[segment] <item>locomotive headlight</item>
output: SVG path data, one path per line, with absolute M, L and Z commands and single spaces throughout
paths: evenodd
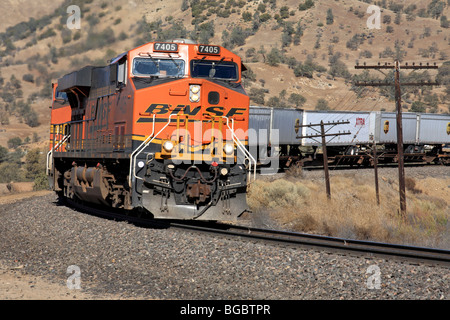
M 223 149 L 226 155 L 232 155 L 234 151 L 234 145 L 230 143 L 227 143 L 225 144 Z
M 199 96 L 196 94 L 192 94 L 190 97 L 191 102 L 198 102 L 199 100 Z
M 228 173 L 229 172 L 227 168 L 224 167 L 220 169 L 220 173 L 222 176 L 226 176 Z
M 199 102 L 200 98 L 200 93 L 201 87 L 198 85 L 191 85 L 190 88 L 190 95 L 189 95 L 191 103 L 192 102 Z
M 174 147 L 174 143 L 172 141 L 166 140 L 168 141 L 165 141 L 163 145 L 163 149 L 167 152 L 171 152 L 172 151 Z
M 196 85 L 192 85 L 194 86 L 191 86 L 191 91 L 194 95 L 195 94 L 199 93 L 200 89 L 200 86 Z

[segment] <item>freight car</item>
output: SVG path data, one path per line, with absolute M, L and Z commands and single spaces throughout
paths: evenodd
M 249 144 L 251 153 L 256 158 L 261 166 L 278 167 L 288 167 L 294 163 L 320 165 L 322 160 L 321 155 L 322 142 L 320 138 L 309 138 L 308 136 L 317 135 L 319 128 L 307 125 L 325 122 L 327 138 L 326 142 L 330 165 L 373 165 L 373 148 L 376 148 L 377 157 L 380 162 L 389 163 L 397 163 L 397 147 L 396 114 L 391 112 L 312 111 L 297 109 L 290 109 L 250 106 L 249 131 L 257 133 L 250 136 Z M 446 164 L 450 163 L 450 156 L 448 148 L 450 141 L 450 114 L 411 113 L 406 111 L 402 118 L 404 152 L 405 162 L 431 162 Z M 261 141 L 270 148 L 260 148 Z M 350 134 L 333 136 L 333 134 L 346 132 Z M 330 123 L 338 123 L 335 125 L 326 125 Z
M 246 210 L 246 190 L 250 175 L 256 168 L 256 161 L 246 149 L 249 111 L 249 99 L 241 84 L 241 72 L 246 69 L 239 57 L 223 47 L 211 45 L 199 45 L 191 41 L 181 39 L 164 42 L 152 42 L 126 52 L 111 60 L 109 65 L 100 67 L 88 66 L 64 76 L 54 86 L 54 101 L 51 114 L 50 145 L 47 163 L 47 172 L 51 186 L 61 197 L 148 214 L 155 218 L 195 219 L 202 220 L 233 220 Z

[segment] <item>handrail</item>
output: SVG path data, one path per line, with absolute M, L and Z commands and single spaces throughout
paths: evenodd
M 232 134 L 233 140 L 244 155 L 249 161 L 249 176 L 248 178 L 250 183 L 251 178 L 252 166 L 252 160 L 254 164 L 253 171 L 253 180 L 256 180 L 256 172 L 257 162 L 255 159 L 245 147 L 240 140 L 239 140 L 234 132 L 234 121 L 235 120 L 231 119 L 232 125 L 232 127 L 229 126 L 229 120 L 231 120 L 227 117 L 223 116 L 222 117 L 226 119 L 226 124 L 227 126 L 230 130 Z
M 136 158 L 159 134 L 169 126 L 171 122 L 171 118 L 177 114 L 172 114 L 169 116 L 167 124 L 157 133 L 155 135 L 155 120 L 156 114 L 153 114 L 153 125 L 152 134 L 150 134 L 142 144 L 138 146 L 135 151 L 131 154 L 130 159 L 129 181 L 129 186 L 132 187 L 132 178 L 142 180 L 144 180 L 136 175 Z M 223 116 L 221 117 L 226 119 L 226 124 L 232 134 L 233 140 L 236 144 L 239 149 L 244 154 L 245 158 L 249 160 L 249 180 L 251 180 L 251 173 L 253 168 L 253 180 L 256 180 L 256 161 L 254 158 L 237 137 L 234 131 L 234 122 L 231 118 L 232 127 L 231 128 L 229 122 L 230 118 Z M 253 162 L 253 167 L 251 166 Z
M 140 146 L 131 154 L 130 158 L 129 183 L 130 189 L 132 186 L 132 178 L 143 180 L 143 179 L 135 175 L 136 158 L 161 132 L 170 124 L 172 116 L 176 115 L 172 113 L 169 117 L 168 122 L 156 135 L 154 135 L 155 129 L 155 122 L 156 114 L 153 114 L 153 125 L 152 132 Z
M 46 174 L 49 175 L 50 175 L 50 156 L 53 155 L 54 150 L 55 150 L 61 146 L 62 144 L 66 142 L 66 140 L 70 138 L 70 135 L 67 135 L 47 153 L 46 166 Z

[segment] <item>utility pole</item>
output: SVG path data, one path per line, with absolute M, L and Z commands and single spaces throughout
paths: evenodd
M 401 94 L 401 86 L 414 86 L 437 85 L 439 84 L 435 82 L 407 83 L 400 83 L 400 69 L 411 69 L 415 70 L 422 69 L 439 69 L 435 62 L 432 66 L 428 62 L 426 65 L 422 65 L 422 63 L 409 65 L 407 64 L 401 66 L 399 61 L 395 60 L 394 66 L 387 62 L 384 66 L 380 64 L 372 66 L 368 66 L 364 63 L 361 67 L 358 63 L 355 67 L 355 69 L 373 69 L 377 70 L 386 69 L 394 69 L 395 74 L 393 83 L 356 82 L 355 86 L 394 86 L 395 88 L 396 117 L 397 131 L 398 166 L 399 174 L 399 185 L 400 205 L 401 217 L 406 218 L 406 195 L 405 182 L 404 159 L 403 140 L 402 117 Z
M 329 173 L 328 163 L 328 159 L 326 143 L 326 137 L 334 137 L 330 141 L 335 137 L 343 135 L 350 135 L 350 132 L 328 133 L 330 129 L 337 125 L 345 124 L 349 124 L 349 121 L 331 122 L 324 123 L 322 120 L 320 124 L 296 125 L 295 128 L 296 132 L 298 132 L 299 128 L 307 127 L 311 128 L 319 134 L 296 136 L 297 139 L 309 138 L 311 139 L 321 137 L 322 148 L 323 152 L 323 163 L 324 169 L 327 198 L 331 200 L 331 193 Z M 333 126 L 326 131 L 324 126 Z M 320 132 L 316 129 L 313 127 L 318 127 L 316 126 L 320 126 Z
M 380 203 L 379 191 L 378 176 L 378 168 L 377 170 L 378 164 L 377 151 L 376 142 L 374 142 L 372 146 L 373 150 L 373 161 L 375 176 L 375 184 L 376 196 L 377 204 L 379 207 Z
M 322 143 L 322 147 L 324 167 L 326 186 L 326 190 L 328 199 L 331 199 L 330 178 L 329 180 L 328 158 L 326 144 L 325 130 L 323 121 L 320 122 L 321 131 Z

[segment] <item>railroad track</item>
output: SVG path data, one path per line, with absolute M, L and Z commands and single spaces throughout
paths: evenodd
M 396 258 L 423 263 L 427 263 L 443 265 L 450 267 L 450 250 L 439 249 L 401 245 L 386 243 L 348 239 L 301 233 L 276 230 L 264 229 L 230 225 L 226 224 L 217 224 L 217 226 L 209 227 L 194 225 L 187 223 L 171 223 L 172 227 L 196 231 L 211 232 L 216 234 L 220 234 L 240 237 L 255 240 L 260 240 L 273 242 L 284 245 L 289 245 L 302 246 L 311 248 L 329 250 L 335 252 L 350 253 L 359 255 L 363 254 L 388 258 Z
M 157 220 L 150 219 L 143 217 L 126 215 L 119 210 L 115 210 L 107 211 L 77 203 L 70 200 L 66 200 L 69 205 L 84 212 L 105 218 L 128 222 L 142 227 L 159 228 L 169 228 L 180 229 L 195 232 L 207 233 L 229 237 L 245 239 L 256 241 L 261 241 L 283 245 L 297 246 L 346 254 L 361 256 L 381 257 L 388 259 L 401 259 L 405 261 L 450 267 L 450 250 L 394 244 L 341 238 L 276 230 L 256 228 L 220 223 L 195 222 L 191 221 Z

